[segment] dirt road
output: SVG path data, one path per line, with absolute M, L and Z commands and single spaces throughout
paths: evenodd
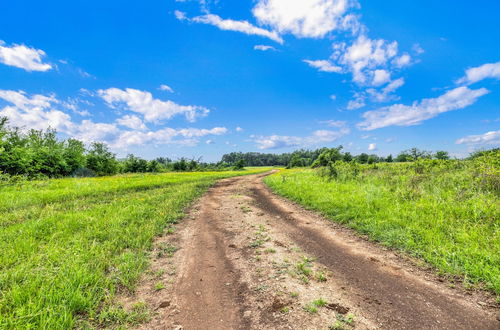
M 483 293 L 467 293 L 444 282 L 430 272 L 378 245 L 367 241 L 350 231 L 271 193 L 262 181 L 264 174 L 222 180 L 209 190 L 197 203 L 186 218 L 179 224 L 175 233 L 161 237 L 155 244 L 155 258 L 151 270 L 143 280 L 136 296 L 127 298 L 129 302 L 145 301 L 157 310 L 151 322 L 140 326 L 145 329 L 327 329 L 491 329 L 500 329 L 498 307 Z M 173 246 L 180 249 L 172 255 Z

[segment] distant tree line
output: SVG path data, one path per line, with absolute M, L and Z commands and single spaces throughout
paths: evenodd
M 242 159 L 247 166 L 285 166 L 289 168 L 297 167 L 320 166 L 325 166 L 330 161 L 342 160 L 347 162 L 354 161 L 363 164 L 368 164 L 384 162 L 409 162 L 424 158 L 429 159 L 449 159 L 450 157 L 447 151 L 438 151 L 434 153 L 414 148 L 403 151 L 394 157 L 390 155 L 386 157 L 382 157 L 375 154 L 362 153 L 357 155 L 353 155 L 348 152 L 342 152 L 342 146 L 335 148 L 321 148 L 314 150 L 308 150 L 302 149 L 289 153 L 276 154 L 252 152 L 245 153 L 235 152 L 223 155 L 221 162 L 231 165 Z

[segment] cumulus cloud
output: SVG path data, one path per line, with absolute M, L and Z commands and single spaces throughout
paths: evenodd
M 397 41 L 391 42 L 381 39 L 372 40 L 362 33 L 350 46 L 345 43 L 338 43 L 334 44 L 334 51 L 332 58 L 342 65 L 346 67 L 346 69 L 352 73 L 354 82 L 362 85 L 369 84 L 375 85 L 379 84 L 383 81 L 384 83 L 388 81 L 387 76 L 390 73 L 385 70 L 392 59 L 394 59 L 398 53 L 398 45 Z
M 42 95 L 34 95 L 30 97 L 23 91 L 0 90 L 0 98 L 11 104 L 0 110 L 0 116 L 8 117 L 11 125 L 36 129 L 44 129 L 50 127 L 63 132 L 70 132 L 73 126 L 70 116 L 62 111 L 53 109 L 53 106 L 60 102 L 52 95 L 48 96 Z
M 190 19 L 186 18 L 185 14 L 181 15 L 176 13 L 176 18 L 183 20 L 187 19 L 192 22 L 206 24 L 215 26 L 222 30 L 241 32 L 250 35 L 255 35 L 263 37 L 268 38 L 281 44 L 283 43 L 283 39 L 281 37 L 277 32 L 264 29 L 253 25 L 247 21 L 241 21 L 229 19 L 224 19 L 216 15 L 212 14 L 208 14 L 194 17 Z
M 150 92 L 129 88 L 124 90 L 116 88 L 111 88 L 104 90 L 98 90 L 98 94 L 109 106 L 114 107 L 120 105 L 124 105 L 126 110 L 132 111 L 143 115 L 146 122 L 157 122 L 165 119 L 169 119 L 176 115 L 184 115 L 188 121 L 192 122 L 196 120 L 196 118 L 205 116 L 209 113 L 209 109 L 201 106 L 185 105 L 180 105 L 170 100 L 164 101 L 154 98 Z
M 116 123 L 122 126 L 132 129 L 143 130 L 147 129 L 146 125 L 143 122 L 138 116 L 134 115 L 126 115 L 116 120 Z
M 228 130 L 224 127 L 215 127 L 210 129 L 190 128 L 175 129 L 166 127 L 156 131 L 149 131 L 141 119 L 135 115 L 126 115 L 111 123 L 102 123 L 85 120 L 78 122 L 73 121 L 70 115 L 55 108 L 59 106 L 66 107 L 64 102 L 58 101 L 54 95 L 30 95 L 23 91 L 0 90 L 0 99 L 8 103 L 0 111 L 0 116 L 6 116 L 9 120 L 10 125 L 30 129 L 45 129 L 50 127 L 60 132 L 88 143 L 96 141 L 105 142 L 115 149 L 124 149 L 133 145 L 142 145 L 147 143 L 166 144 L 196 145 L 201 137 L 226 134 Z
M 406 126 L 417 125 L 442 113 L 450 111 L 464 108 L 475 103 L 479 97 L 480 97 L 490 92 L 484 88 L 473 90 L 466 87 L 458 87 L 436 98 L 424 99 L 411 105 L 396 104 L 376 110 L 365 112 L 363 115 L 364 121 L 358 124 L 358 127 L 363 130 L 372 130 L 389 126 Z
M 238 126 L 238 128 L 237 126 L 235 130 L 238 132 L 242 132 L 244 129 Z
M 459 84 L 472 84 L 488 78 L 500 79 L 500 61 L 495 63 L 491 63 L 485 64 L 480 66 L 467 69 L 465 76 L 456 81 Z
M 386 70 L 378 69 L 373 71 L 373 78 L 372 85 L 377 86 L 379 86 L 385 84 L 390 81 L 391 77 L 390 78 L 390 73 Z
M 42 50 L 33 48 L 22 45 L 14 44 L 10 47 L 5 44 L 1 39 L 0 42 L 0 62 L 7 65 L 16 67 L 21 68 L 27 71 L 47 71 L 53 68 L 51 65 L 43 62 L 43 57 L 47 54 Z
M 276 48 L 272 46 L 266 45 L 255 45 L 254 48 L 254 50 L 267 51 L 269 50 L 276 51 Z
M 199 129 L 195 128 L 175 129 L 167 127 L 156 131 L 149 131 L 145 132 L 139 131 L 122 131 L 117 138 L 112 141 L 111 144 L 114 148 L 122 149 L 130 146 L 139 145 L 143 145 L 148 143 L 159 144 L 178 144 L 190 146 L 194 146 L 199 142 L 197 138 L 198 138 L 210 135 L 221 135 L 226 133 L 227 129 L 224 127 L 217 127 L 210 129 Z
M 272 136 L 261 136 L 255 137 L 254 142 L 256 142 L 259 149 L 276 149 L 288 147 L 304 147 L 321 143 L 333 142 L 346 135 L 350 133 L 350 130 L 347 128 L 343 128 L 338 131 L 324 130 L 320 130 L 314 131 L 312 135 L 304 137 L 290 136 L 270 135 Z
M 495 145 L 499 146 L 500 144 L 500 130 L 498 131 L 491 131 L 483 134 L 477 135 L 471 135 L 461 138 L 456 141 L 456 144 L 476 145 Z
M 393 64 L 398 68 L 402 68 L 409 65 L 411 62 L 411 56 L 408 54 L 406 53 L 394 59 Z
M 375 143 L 370 143 L 368 147 L 369 152 L 370 151 L 374 151 L 377 150 L 377 147 Z
M 327 60 L 304 60 L 302 61 L 308 64 L 312 67 L 324 72 L 333 72 L 338 73 L 342 72 L 342 68 L 338 66 L 333 65 L 332 63 Z
M 346 0 L 303 0 L 299 1 L 279 0 L 259 0 L 253 10 L 253 14 L 260 24 L 266 25 L 281 33 L 290 33 L 298 37 L 320 38 L 325 36 L 329 32 L 347 25 L 347 23 L 343 24 L 343 17 L 348 9 L 350 1 Z

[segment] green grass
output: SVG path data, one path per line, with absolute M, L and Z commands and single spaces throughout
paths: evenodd
M 128 314 L 112 303 L 117 291 L 134 290 L 138 278 L 148 265 L 153 239 L 167 230 L 183 216 L 184 209 L 218 179 L 265 171 L 261 169 L 234 172 L 177 173 L 128 175 L 112 177 L 81 179 L 63 179 L 28 182 L 0 187 L 0 329 L 66 329 L 78 326 L 79 319 L 97 325 L 121 324 L 145 314 L 135 310 Z M 177 247 L 165 246 L 160 253 L 166 256 L 172 256 Z
M 388 246 L 405 251 L 424 260 L 437 268 L 442 273 L 460 277 L 468 284 L 478 284 L 500 295 L 500 205 L 499 201 L 500 183 L 500 154 L 471 161 L 423 161 L 408 163 L 366 165 L 338 163 L 321 170 L 301 169 L 285 170 L 266 178 L 266 183 L 277 193 L 287 197 L 307 207 L 321 212 L 334 221 L 345 224 Z

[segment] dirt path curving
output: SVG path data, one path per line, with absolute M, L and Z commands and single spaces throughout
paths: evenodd
M 260 174 L 222 180 L 210 189 L 197 203 L 173 234 L 163 236 L 156 242 L 152 267 L 141 283 L 136 295 L 125 299 L 125 304 L 143 300 L 157 311 L 151 321 L 140 328 L 147 329 L 326 329 L 332 328 L 358 329 L 500 329 L 498 307 L 491 298 L 481 293 L 469 293 L 451 287 L 430 272 L 363 238 L 348 230 L 271 193 L 261 180 L 267 174 Z

